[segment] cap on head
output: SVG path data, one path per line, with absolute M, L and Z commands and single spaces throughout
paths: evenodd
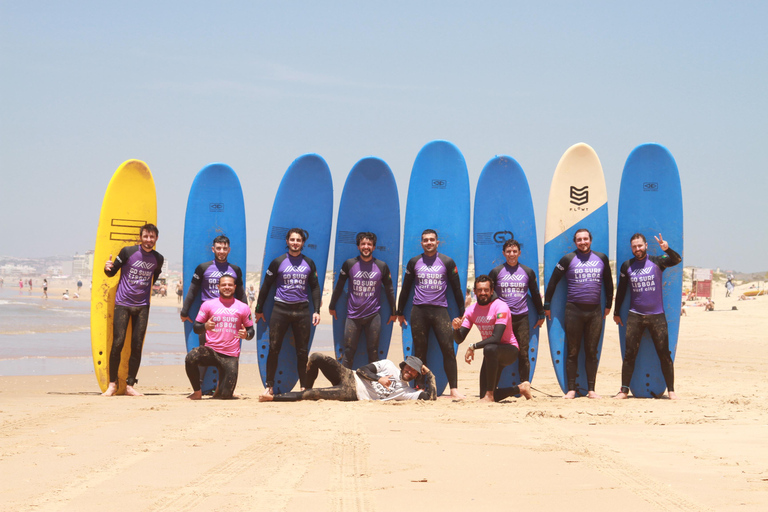
M 418 372 L 420 372 L 423 365 L 423 363 L 420 358 L 411 355 L 406 357 L 404 361 L 400 363 L 401 370 L 407 365 L 412 368 Z

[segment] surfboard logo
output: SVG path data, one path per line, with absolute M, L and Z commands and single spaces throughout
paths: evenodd
M 570 188 L 570 203 L 578 206 L 582 206 L 589 202 L 589 195 L 588 186 L 586 186 L 579 188 L 572 186 Z
M 432 179 L 432 188 L 443 189 L 447 188 L 447 180 L 443 179 Z
M 659 190 L 659 186 L 658 182 L 644 182 L 643 185 L 643 191 L 646 192 L 656 192 Z
M 136 241 L 139 237 L 139 229 L 148 222 L 144 220 L 126 219 L 118 219 L 114 218 L 110 220 L 112 229 L 109 234 L 109 239 L 113 241 Z
M 209 210 L 210 212 L 219 213 L 224 211 L 224 203 L 209 203 Z
M 510 231 L 498 231 L 493 234 L 493 240 L 497 243 L 503 243 L 508 240 L 514 239 L 514 234 Z

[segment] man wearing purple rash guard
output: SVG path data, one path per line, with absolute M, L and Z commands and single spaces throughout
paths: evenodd
M 669 348 L 668 327 L 663 307 L 662 273 L 665 269 L 679 264 L 682 260 L 679 254 L 671 249 L 660 233 L 656 240 L 660 247 L 666 254 L 660 257 L 647 255 L 647 242 L 644 234 L 636 233 L 631 237 L 631 247 L 634 257 L 623 263 L 621 267 L 614 312 L 614 321 L 619 325 L 623 325 L 619 313 L 628 288 L 630 292 L 630 308 L 627 319 L 625 342 L 625 353 L 622 370 L 622 386 L 615 398 L 627 399 L 641 339 L 644 331 L 648 329 L 655 347 L 670 399 L 677 399 L 674 389 L 674 367 Z
M 508 305 L 512 318 L 512 329 L 519 345 L 520 353 L 518 360 L 520 382 L 525 383 L 530 381 L 530 366 L 529 353 L 530 331 L 527 297 L 529 293 L 535 308 L 539 315 L 539 320 L 535 327 L 540 327 L 544 321 L 544 311 L 535 273 L 532 269 L 517 262 L 522 251 L 519 242 L 511 238 L 503 244 L 503 253 L 507 261 L 490 271 L 489 276 L 495 284 L 494 290 L 498 297 Z M 486 390 L 482 387 L 484 382 L 482 377 L 485 370 L 485 362 L 481 368 L 481 396 L 485 395 Z
M 409 326 L 403 313 L 412 288 L 415 287 L 411 317 L 411 324 L 414 354 L 421 360 L 426 360 L 429 329 L 434 331 L 443 356 L 443 362 L 452 398 L 461 399 L 466 398 L 457 391 L 457 365 L 453 347 L 451 320 L 448 310 L 447 296 L 448 288 L 452 290 L 460 313 L 463 317 L 465 307 L 464 296 L 455 262 L 449 257 L 438 253 L 439 241 L 435 230 L 427 229 L 422 233 L 421 242 L 424 253 L 410 259 L 406 267 L 399 300 L 397 315 L 401 326 Z
M 302 228 L 291 228 L 286 235 L 288 252 L 272 261 L 267 270 L 255 307 L 255 323 L 264 319 L 263 308 L 272 285 L 276 286 L 275 301 L 269 323 L 270 348 L 267 359 L 266 394 L 272 395 L 279 354 L 287 330 L 290 326 L 293 333 L 297 358 L 297 367 L 301 388 L 306 390 L 307 384 L 306 368 L 308 359 L 308 350 L 311 327 L 319 324 L 320 318 L 321 295 L 315 262 L 301 253 L 308 234 Z M 314 312 L 310 314 L 308 287 L 311 291 L 314 307 Z
M 497 388 L 499 376 L 504 367 L 514 363 L 518 359 L 519 347 L 513 331 L 510 312 L 506 303 L 494 295 L 494 282 L 488 275 L 479 275 L 475 280 L 474 289 L 477 301 L 467 308 L 463 317 L 453 319 L 452 323 L 454 340 L 458 343 L 463 342 L 473 325 L 477 326 L 483 339 L 469 346 L 465 355 L 465 362 L 472 363 L 476 349 L 482 349 L 484 357 L 483 364 L 485 372 L 481 374 L 481 389 L 485 390 L 481 395 L 481 401 L 488 402 L 500 401 L 510 396 L 521 394 L 527 399 L 532 399 L 529 382 L 521 382 L 519 386 L 513 386 L 509 388 Z
M 368 364 L 378 360 L 378 348 L 381 329 L 380 302 L 381 289 L 383 284 L 391 311 L 388 324 L 396 320 L 394 291 L 390 271 L 386 263 L 373 257 L 372 253 L 376 246 L 376 234 L 368 232 L 357 233 L 356 240 L 360 255 L 345 261 L 340 269 L 338 280 L 329 304 L 329 313 L 337 320 L 336 304 L 344 288 L 345 283 L 349 280 L 347 304 L 347 315 L 344 332 L 342 365 L 351 369 L 361 333 L 365 332 L 367 344 Z
M 236 283 L 235 298 L 243 303 L 248 304 L 245 288 L 243 283 L 242 270 L 237 266 L 228 262 L 228 255 L 230 251 L 230 240 L 224 234 L 213 239 L 212 250 L 215 256 L 214 260 L 202 263 L 195 269 L 189 288 L 180 313 L 181 321 L 194 322 L 189 317 L 189 310 L 199 293 L 203 302 L 219 297 L 219 278 L 223 275 L 227 274 L 235 277 Z M 204 330 L 200 337 L 200 346 L 204 346 L 206 341 Z
M 125 394 L 131 396 L 142 396 L 134 387 L 141 360 L 144 338 L 147 326 L 150 304 L 150 296 L 152 287 L 159 277 L 162 269 L 164 257 L 154 250 L 159 232 L 154 224 L 146 224 L 140 228 L 140 245 L 124 247 L 113 262 L 111 254 L 103 270 L 108 277 L 114 277 L 120 270 L 120 278 L 116 289 L 113 325 L 113 341 L 110 354 L 109 365 L 110 382 L 103 396 L 113 396 L 117 391 L 117 380 L 123 347 L 129 320 L 132 328 L 131 348 Z
M 609 261 L 605 254 L 591 250 L 592 234 L 586 229 L 578 229 L 574 235 L 574 241 L 578 250 L 567 254 L 560 260 L 553 271 L 546 290 L 544 308 L 546 317 L 551 320 L 550 303 L 560 278 L 565 277 L 568 285 L 564 324 L 567 346 L 566 371 L 568 390 L 564 398 L 571 399 L 576 398 L 576 380 L 578 368 L 578 357 L 582 335 L 584 340 L 586 374 L 589 398 L 601 398 L 595 391 L 595 385 L 598 362 L 598 350 L 602 329 L 602 320 L 610 313 L 613 297 L 613 283 Z M 606 304 L 604 312 L 600 310 L 601 292 L 603 288 L 606 296 Z

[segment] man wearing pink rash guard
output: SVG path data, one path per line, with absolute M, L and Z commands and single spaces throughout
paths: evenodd
M 234 298 L 236 287 L 236 276 L 225 274 L 218 279 L 219 296 L 204 302 L 201 306 L 193 327 L 194 333 L 205 334 L 205 345 L 193 348 L 187 355 L 185 361 L 186 372 L 194 391 L 187 398 L 199 401 L 202 397 L 199 366 L 215 366 L 219 371 L 219 381 L 213 398 L 229 399 L 233 398 L 238 376 L 241 339 L 251 340 L 255 334 L 249 306 L 243 302 Z
M 511 314 L 505 302 L 498 298 L 494 298 L 494 283 L 488 275 L 480 275 L 475 279 L 474 290 L 478 300 L 467 308 L 463 317 L 452 319 L 453 337 L 457 343 L 463 342 L 473 325 L 477 326 L 481 333 L 482 341 L 469 346 L 465 355 L 465 360 L 469 365 L 474 359 L 475 350 L 483 348 L 485 372 L 481 377 L 487 382 L 481 384 L 481 388 L 486 390 L 485 394 L 481 397 L 481 401 L 489 402 L 500 401 L 509 396 L 521 394 L 527 399 L 532 398 L 529 382 L 523 382 L 518 386 L 500 389 L 496 388 L 501 370 L 517 360 L 519 353 L 519 348 L 512 329 Z

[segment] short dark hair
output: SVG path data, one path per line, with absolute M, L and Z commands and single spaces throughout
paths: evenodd
M 516 247 L 520 252 L 521 248 L 520 243 L 514 239 L 507 239 L 503 245 L 502 251 L 505 252 L 508 247 L 512 246 Z
M 356 239 L 356 245 L 359 246 L 363 239 L 370 239 L 373 244 L 375 248 L 377 241 L 377 237 L 374 233 L 370 232 L 361 232 L 357 234 Z
M 495 286 L 495 282 L 494 281 L 490 276 L 483 274 L 484 275 L 480 275 L 475 278 L 474 284 L 475 290 L 476 288 L 478 283 L 486 282 L 490 282 L 491 290 L 493 290 Z
M 439 238 L 437 232 L 433 229 L 426 229 L 422 232 L 421 236 L 423 239 L 424 235 L 430 234 L 434 234 L 436 239 L 438 239 Z
M 223 278 L 232 278 L 236 283 L 236 277 L 228 273 L 223 273 L 219 278 L 218 282 L 220 283 Z
M 636 233 L 631 236 L 630 243 L 636 239 L 642 239 L 644 243 L 648 244 L 647 243 L 646 237 L 641 233 Z
M 577 235 L 581 232 L 586 232 L 589 236 L 589 240 L 592 241 L 592 235 L 590 231 L 588 229 L 584 228 L 580 228 L 574 233 L 573 240 L 575 243 Z
M 220 235 L 216 237 L 213 240 L 212 244 L 214 245 L 218 243 L 225 244 L 229 246 L 230 245 L 230 241 L 228 237 L 224 235 Z
M 145 231 L 153 233 L 157 236 L 159 237 L 159 231 L 156 225 L 155 225 L 151 223 L 147 223 L 140 228 L 140 236 Z
M 302 239 L 303 242 L 307 240 L 308 236 L 308 234 L 306 230 L 296 227 L 289 229 L 286 235 L 285 240 L 288 241 L 291 235 L 291 234 L 295 233 L 299 235 Z

